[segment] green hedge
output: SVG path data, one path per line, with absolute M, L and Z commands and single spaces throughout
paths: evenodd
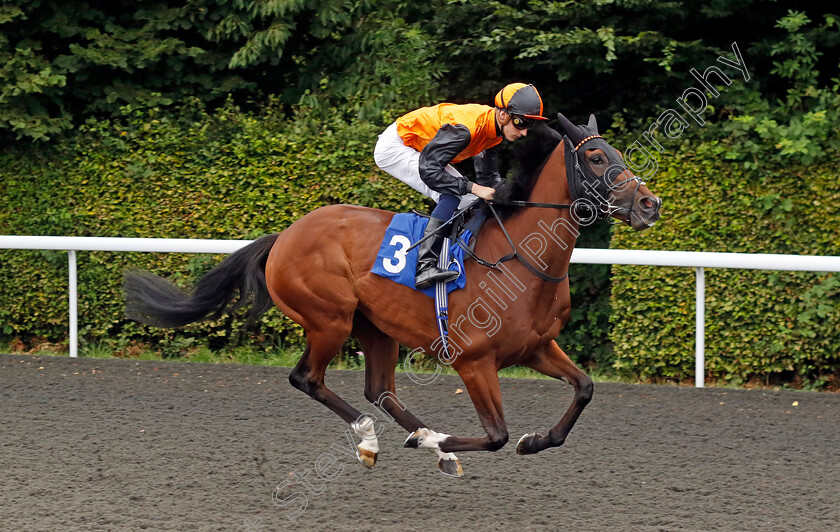
M 425 209 L 421 196 L 377 169 L 371 156 L 379 127 L 299 114 L 297 120 L 287 121 L 278 106 L 270 106 L 260 115 L 244 113 L 230 105 L 209 114 L 196 102 L 175 116 L 157 111 L 127 112 L 119 119 L 90 121 L 75 136 L 49 146 L 7 148 L 0 156 L 0 191 L 7 207 L 0 212 L 0 234 L 88 236 L 246 239 L 281 230 L 305 213 L 328 203 L 353 203 L 394 210 Z M 106 341 L 128 347 L 134 340 L 178 351 L 211 337 L 211 345 L 227 343 L 229 335 L 240 334 L 239 323 L 231 320 L 192 326 L 180 333 L 143 327 L 122 318 L 121 278 L 125 266 L 147 268 L 187 286 L 222 257 L 205 255 L 78 252 L 80 336 L 89 341 Z M 0 255 L 0 282 L 6 287 L 0 295 L 0 336 L 59 342 L 67 340 L 67 258 L 65 252 L 3 251 Z M 302 332 L 275 309 L 250 334 L 269 341 L 298 342 Z
M 401 211 L 428 208 L 420 196 L 375 168 L 371 152 L 380 127 L 300 114 L 288 121 L 280 108 L 270 105 L 259 115 L 241 112 L 230 104 L 209 114 L 196 102 L 175 113 L 127 111 L 117 119 L 90 121 L 72 136 L 51 145 L 6 147 L 0 154 L 0 192 L 6 201 L 0 216 L 1 234 L 246 239 L 281 230 L 299 217 L 323 204 L 347 202 Z M 662 157 L 659 173 L 649 183 L 665 202 L 663 220 L 642 235 L 621 227 L 614 233 L 612 247 L 815 254 L 840 254 L 837 170 L 829 161 L 817 166 L 789 166 L 775 173 L 754 168 L 747 170 L 716 156 L 713 142 Z M 707 376 L 734 383 L 802 380 L 818 386 L 840 370 L 840 311 L 834 303 L 840 293 L 838 275 L 708 269 L 707 274 Z M 604 269 L 573 269 L 573 317 L 560 339 L 561 344 L 580 364 L 602 368 L 614 364 L 620 371 L 648 380 L 690 380 L 694 371 L 694 272 L 690 269 L 613 267 L 612 296 L 607 306 Z M 275 309 L 250 330 L 243 330 L 241 321 L 229 318 L 176 331 L 148 328 L 123 319 L 120 286 L 123 270 L 129 265 L 152 270 L 187 287 L 222 258 L 209 255 L 79 252 L 80 332 L 84 342 L 103 342 L 129 353 L 137 345 L 151 345 L 166 355 L 178 355 L 199 345 L 300 344 L 303 332 Z M 60 343 L 67 338 L 67 256 L 63 251 L 1 251 L 0 260 L 0 339 Z M 603 227 L 588 230 L 582 245 L 605 246 L 608 237 Z M 604 342 L 609 314 L 612 325 L 609 342 Z
M 745 171 L 742 165 L 715 156 L 720 147 L 708 142 L 694 150 L 689 147 L 661 156 L 659 173 L 649 182 L 650 188 L 664 199 L 662 220 L 644 235 L 627 230 L 616 231 L 611 242 L 613 248 L 819 255 L 840 255 L 840 190 L 836 156 L 824 156 L 822 165 L 804 166 L 765 164 Z M 784 272 L 706 268 L 706 333 L 705 338 L 706 378 L 729 383 L 797 383 L 819 387 L 840 376 L 840 277 L 837 273 Z M 611 334 L 616 353 L 616 368 L 646 380 L 688 380 L 694 377 L 695 303 L 695 272 L 690 268 L 620 266 L 613 268 Z

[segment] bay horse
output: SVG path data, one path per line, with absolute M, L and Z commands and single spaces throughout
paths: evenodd
M 250 305 L 252 318 L 274 305 L 305 330 L 306 348 L 289 377 L 290 383 L 340 416 L 361 439 L 356 457 L 367 467 L 374 467 L 379 449 L 373 418 L 363 414 L 325 386 L 325 369 L 351 335 L 359 341 L 364 353 L 366 398 L 410 433 L 404 446 L 435 451 L 441 472 L 458 477 L 464 473 L 454 451 L 498 450 L 508 442 L 497 371 L 518 364 L 572 384 L 575 398 L 558 423 L 545 434 L 528 433 L 517 442 L 516 453 L 531 454 L 562 445 L 593 393 L 592 380 L 572 362 L 554 340 L 570 316 L 568 269 L 579 228 L 597 218 L 613 217 L 639 231 L 658 221 L 661 202 L 624 164 L 621 155 L 599 135 L 594 115 L 586 125 L 575 126 L 560 113 L 558 117 L 564 136 L 548 127 L 548 146 L 538 161 L 539 167 L 521 184 L 527 201 L 512 201 L 516 207 L 503 224 L 500 217 L 490 218 L 480 230 L 473 253 L 491 262 L 510 255 L 512 245 L 515 258 L 489 269 L 472 260 L 465 261 L 467 286 L 450 294 L 449 304 L 451 353 L 438 351 L 440 343 L 433 298 L 370 272 L 394 212 L 347 205 L 325 206 L 305 215 L 280 233 L 264 236 L 235 252 L 201 278 L 189 295 L 168 281 L 146 272 L 128 272 L 124 284 L 127 317 L 153 325 L 173 328 Z M 431 430 L 399 401 L 394 390 L 399 343 L 434 356 L 455 369 L 463 381 L 486 434 L 482 437 L 459 437 Z

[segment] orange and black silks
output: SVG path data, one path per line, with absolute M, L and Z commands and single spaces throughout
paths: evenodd
M 474 157 L 477 184 L 488 186 L 497 185 L 501 178 L 499 172 L 498 151 L 497 146 L 504 140 L 496 124 L 494 107 L 476 104 L 462 105 L 443 103 L 435 106 L 420 108 L 397 119 L 397 132 L 407 146 L 420 152 L 419 167 L 420 177 L 431 189 L 441 193 L 460 196 L 469 193 L 471 184 L 466 178 L 454 176 L 445 171 L 446 165 Z

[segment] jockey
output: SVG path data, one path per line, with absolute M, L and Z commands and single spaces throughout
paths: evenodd
M 497 186 L 503 182 L 499 172 L 498 146 L 503 140 L 514 141 L 527 135 L 528 129 L 543 119 L 543 103 L 535 87 L 521 83 L 513 83 L 504 87 L 495 97 L 495 108 L 477 104 L 460 105 L 448 103 L 418 109 L 399 118 L 380 135 L 374 151 L 374 158 L 378 167 L 435 201 L 437 205 L 431 214 L 424 237 L 434 232 L 453 215 L 457 208 L 466 206 L 478 197 L 492 201 Z M 444 236 L 439 233 L 420 244 L 415 282 L 417 289 L 425 289 L 438 282 L 455 280 L 459 273 L 437 268 L 437 256 Z M 471 182 L 450 165 L 473 157 L 477 182 Z

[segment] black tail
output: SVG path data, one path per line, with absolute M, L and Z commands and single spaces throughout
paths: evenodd
M 271 234 L 263 237 L 235 252 L 201 278 L 190 295 L 186 293 L 169 281 L 149 272 L 131 271 L 126 273 L 123 286 L 127 318 L 158 327 L 177 327 L 208 318 L 214 318 L 237 310 L 250 302 L 249 320 L 253 320 L 271 307 L 272 303 L 266 286 L 265 267 L 268 255 L 279 234 Z

